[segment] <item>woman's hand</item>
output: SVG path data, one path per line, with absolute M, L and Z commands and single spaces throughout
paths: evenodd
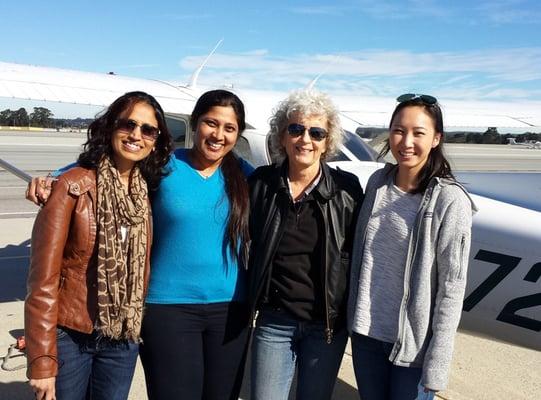
M 435 395 L 437 391 L 435 391 L 426 387 L 422 386 L 420 386 L 424 389 L 422 395 L 420 391 L 419 392 L 417 398 L 416 396 L 416 400 L 430 400 L 434 399 Z
M 36 177 L 31 180 L 28 185 L 25 196 L 27 200 L 31 201 L 37 205 L 42 205 L 46 203 L 49 196 L 51 192 L 52 184 L 56 179 L 49 176 L 45 177 L 41 175 L 40 177 Z
M 30 379 L 29 383 L 33 390 L 35 394 L 35 400 L 56 400 L 55 387 L 55 377 L 49 377 L 51 378 L 35 379 Z

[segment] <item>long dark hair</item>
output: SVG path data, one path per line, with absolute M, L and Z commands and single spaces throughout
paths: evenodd
M 225 182 L 225 191 L 229 201 L 229 208 L 228 219 L 222 249 L 225 258 L 228 247 L 232 260 L 246 262 L 244 258 L 247 244 L 249 240 L 248 222 L 249 202 L 248 187 L 245 175 L 241 169 L 239 160 L 231 150 L 224 157 L 220 166 Z M 239 130 L 238 137 L 240 137 L 246 126 L 244 105 L 236 95 L 226 90 L 213 90 L 205 93 L 198 99 L 190 118 L 190 123 L 192 130 L 196 129 L 200 117 L 208 112 L 214 106 L 231 107 L 235 113 Z
M 435 177 L 454 179 L 450 164 L 446 158 L 443 151 L 444 135 L 443 117 L 441 108 L 438 103 L 432 104 L 427 104 L 420 98 L 414 98 L 414 99 L 402 102 L 398 104 L 392 114 L 389 126 L 390 131 L 394 119 L 403 108 L 410 107 L 422 107 L 430 116 L 434 123 L 436 133 L 440 133 L 441 137 L 438 145 L 431 149 L 426 163 L 419 172 L 417 179 L 417 187 L 411 193 L 421 193 L 425 191 L 431 179 Z M 378 158 L 383 158 L 390 150 L 390 143 L 388 138 L 383 148 L 379 153 Z
M 156 189 L 161 179 L 165 174 L 164 167 L 169 160 L 172 149 L 172 139 L 167 127 L 163 110 L 154 97 L 144 92 L 136 91 L 129 92 L 118 98 L 90 124 L 87 133 L 87 141 L 84 145 L 84 151 L 78 156 L 78 165 L 88 168 L 97 168 L 104 153 L 113 158 L 112 137 L 116 123 L 121 114 L 131 111 L 137 103 L 146 103 L 154 109 L 160 134 L 155 142 L 155 150 L 151 152 L 149 156 L 137 163 L 150 190 Z

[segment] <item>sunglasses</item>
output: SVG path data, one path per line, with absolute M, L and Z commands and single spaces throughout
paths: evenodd
M 115 129 L 131 133 L 138 127 L 140 128 L 142 137 L 148 140 L 155 140 L 159 137 L 160 132 L 158 128 L 148 124 L 139 124 L 135 121 L 131 119 L 118 119 L 115 124 Z
M 318 127 L 313 127 L 307 128 L 301 124 L 293 123 L 288 125 L 287 129 L 288 133 L 291 137 L 298 137 L 304 134 L 304 132 L 308 129 L 309 136 L 314 140 L 319 141 L 323 140 L 328 136 L 328 132 L 324 128 Z
M 438 102 L 436 98 L 430 95 L 420 94 L 410 93 L 406 93 L 408 94 L 403 94 L 397 97 L 397 102 L 401 103 L 403 102 L 415 100 L 419 99 L 422 102 L 427 105 L 433 105 L 437 103 Z

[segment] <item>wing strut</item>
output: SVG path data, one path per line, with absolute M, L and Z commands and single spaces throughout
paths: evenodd
M 188 85 L 189 88 L 196 88 L 199 75 L 201 71 L 204 67 L 210 58 L 223 41 L 223 38 L 218 41 L 218 42 L 213 49 L 207 56 L 200 66 L 195 70 L 192 76 Z
M 313 89 L 316 84 L 321 77 L 325 74 L 327 73 L 331 66 L 337 64 L 341 57 L 342 56 L 336 56 L 332 61 L 328 63 L 324 70 L 314 78 L 307 84 L 305 89 L 309 90 Z

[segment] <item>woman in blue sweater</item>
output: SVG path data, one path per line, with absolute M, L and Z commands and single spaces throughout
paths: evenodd
M 245 272 L 242 253 L 248 237 L 248 192 L 246 178 L 252 168 L 234 155 L 231 151 L 245 127 L 244 106 L 237 96 L 223 89 L 204 93 L 195 105 L 190 122 L 195 137 L 192 149 L 177 149 L 166 168 L 168 173 L 152 197 L 155 233 L 151 264 L 152 269 L 142 332 L 143 344 L 141 354 L 146 377 L 149 399 L 221 399 L 238 398 L 248 337 L 248 313 L 245 303 Z

